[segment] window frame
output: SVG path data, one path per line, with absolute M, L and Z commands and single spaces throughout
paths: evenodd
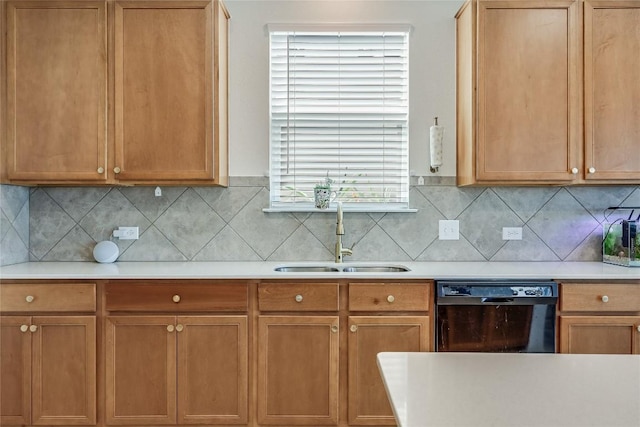
M 311 200 L 307 202 L 290 202 L 282 201 L 278 198 L 277 190 L 273 187 L 280 183 L 279 175 L 274 180 L 274 143 L 272 129 L 274 121 L 273 102 L 273 86 L 274 79 L 272 73 L 272 34 L 276 32 L 326 33 L 371 33 L 404 33 L 403 49 L 406 53 L 402 60 L 403 64 L 404 82 L 402 86 L 405 103 L 401 114 L 404 116 L 401 140 L 398 144 L 401 149 L 401 171 L 394 181 L 400 189 L 400 201 L 396 202 L 387 201 L 381 202 L 351 202 L 347 199 L 342 199 L 344 209 L 350 211 L 373 212 L 415 212 L 416 210 L 409 207 L 410 180 L 409 131 L 410 122 L 409 117 L 409 85 L 410 38 L 413 26 L 406 24 L 303 24 L 268 24 L 267 29 L 269 40 L 269 175 L 270 186 L 269 207 L 263 210 L 269 212 L 310 212 L 321 211 L 313 205 L 313 194 L 310 195 Z M 275 141 L 279 149 L 282 145 L 282 139 Z M 332 208 L 322 210 L 335 211 L 335 206 Z M 335 176 L 329 177 L 335 180 Z

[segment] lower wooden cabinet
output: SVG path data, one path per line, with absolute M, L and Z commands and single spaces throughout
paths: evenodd
M 177 424 L 243 424 L 247 422 L 248 377 L 247 316 L 111 316 L 106 319 L 106 422 L 111 425 L 134 424 L 138 425 Z
M 605 282 L 596 282 L 576 281 L 561 283 L 560 289 L 559 346 L 560 353 L 609 354 L 640 354 L 640 281 L 629 281 L 609 283 Z
M 304 425 L 325 426 L 338 424 L 339 362 L 339 316 L 292 316 L 279 315 L 275 316 L 258 316 L 258 362 L 257 397 L 258 425 Z
M 376 359 L 377 353 L 390 351 L 413 352 L 427 351 L 429 347 L 429 316 L 349 316 L 348 349 L 348 421 L 350 425 L 396 425 L 395 419 L 379 372 Z
M 640 316 L 560 316 L 560 353 L 591 354 L 640 354 Z
M 0 425 L 96 425 L 96 316 L 0 316 Z

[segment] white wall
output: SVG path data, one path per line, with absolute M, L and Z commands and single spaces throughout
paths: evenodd
M 439 124 L 445 126 L 444 164 L 436 175 L 455 176 L 455 14 L 463 2 L 459 0 L 388 0 L 384 1 L 364 0 L 224 0 L 230 12 L 230 176 L 266 176 L 269 166 L 269 68 L 267 24 L 282 23 L 395 23 L 410 24 L 414 27 L 410 39 L 410 134 L 410 168 L 416 175 L 430 176 L 428 147 L 429 129 L 435 116 L 439 116 Z

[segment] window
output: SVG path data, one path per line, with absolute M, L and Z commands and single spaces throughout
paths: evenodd
M 270 72 L 271 106 L 270 162 L 271 210 L 307 210 L 313 208 L 313 190 L 315 185 L 331 180 L 335 197 L 347 207 L 383 211 L 408 209 L 409 176 L 408 165 L 408 31 L 278 31 L 270 29 Z

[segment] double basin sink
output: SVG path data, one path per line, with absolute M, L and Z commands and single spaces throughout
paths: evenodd
M 411 270 L 408 267 L 400 265 L 351 265 L 347 264 L 343 265 L 339 264 L 335 264 L 331 265 L 294 265 L 278 266 L 273 270 L 277 272 L 304 273 L 337 273 L 341 272 L 348 273 L 392 273 L 407 272 Z

